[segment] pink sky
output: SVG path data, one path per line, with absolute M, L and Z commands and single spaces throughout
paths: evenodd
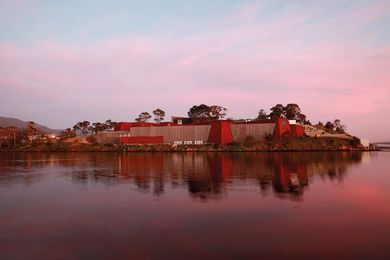
M 141 24 L 142 17 L 135 18 L 140 24 L 138 29 L 96 37 L 82 33 L 89 24 L 83 23 L 80 17 L 74 18 L 80 23 L 80 27 L 73 27 L 65 21 L 53 28 L 45 28 L 44 22 L 49 23 L 52 9 L 45 7 L 43 3 L 20 9 L 25 20 L 32 21 L 26 28 L 19 24 L 14 27 L 0 27 L 0 88 L 0 115 L 35 121 L 56 128 L 72 127 L 79 120 L 103 121 L 109 118 L 119 121 L 133 120 L 139 113 L 160 107 L 170 115 L 184 116 L 192 105 L 203 103 L 211 105 L 218 104 L 228 108 L 228 117 L 241 118 L 254 118 L 261 107 L 267 111 L 275 104 L 297 103 L 313 123 L 340 118 L 352 134 L 375 141 L 390 140 L 390 44 L 390 34 L 384 23 L 390 20 L 390 2 L 378 1 L 355 6 L 347 0 L 338 10 L 326 4 L 314 3 L 310 4 L 272 7 L 270 1 L 238 5 L 201 21 L 196 20 L 196 9 L 188 18 L 178 13 L 176 23 L 169 20 L 156 21 L 151 29 Z M 8 14 L 4 21 L 13 22 L 14 17 Z M 90 24 L 101 26 L 98 18 Z M 8 3 L 5 7 L 11 9 L 16 7 Z M 208 11 L 207 4 L 201 7 Z M 129 17 L 133 10 L 129 7 Z

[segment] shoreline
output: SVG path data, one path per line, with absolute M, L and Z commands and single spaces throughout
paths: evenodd
M 365 148 L 360 144 L 354 143 L 348 140 L 337 138 L 315 138 L 304 137 L 300 138 L 293 138 L 284 140 L 279 142 L 275 141 L 236 143 L 220 145 L 214 144 L 190 145 L 155 144 L 116 145 L 118 144 L 105 145 L 94 143 L 73 143 L 61 142 L 37 143 L 21 146 L 9 149 L 1 149 L 0 152 L 88 152 L 310 152 L 333 151 L 377 151 L 379 150 Z

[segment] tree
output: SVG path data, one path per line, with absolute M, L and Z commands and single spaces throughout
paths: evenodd
M 91 126 L 89 121 L 81 121 L 83 122 L 79 122 L 73 126 L 73 130 L 76 132 L 80 133 L 82 135 L 87 135 L 92 131 Z
M 190 118 L 195 119 L 209 118 L 209 115 L 210 107 L 204 104 L 201 104 L 197 106 L 195 105 L 189 110 L 188 115 Z
M 5 146 L 9 149 L 12 147 L 14 147 L 19 143 L 21 142 L 24 136 L 20 130 L 20 129 L 15 127 L 11 126 L 12 127 L 0 128 L 0 148 L 4 146 Z
M 109 119 L 105 121 L 105 130 L 112 130 L 115 126 L 117 123 L 112 121 L 113 120 Z
M 270 117 L 273 118 L 283 118 L 287 117 L 285 115 L 285 110 L 283 105 L 282 104 L 278 104 L 276 105 L 269 110 L 271 110 Z
M 150 120 L 152 116 L 147 112 L 143 112 L 141 113 L 140 113 L 138 117 L 135 120 L 138 122 L 146 122 Z
M 299 116 L 300 114 L 301 116 L 301 111 L 300 107 L 296 104 L 290 103 L 289 105 L 288 103 L 284 109 L 286 118 L 290 120 L 297 120 Z
M 340 119 L 335 119 L 333 123 L 334 125 L 335 130 L 334 128 L 335 133 L 341 134 L 345 134 L 346 132 L 346 127 L 343 123 L 342 125 Z
M 25 128 L 24 134 L 25 138 L 31 143 L 34 138 L 34 136 L 36 136 L 40 134 L 40 133 L 35 124 L 35 122 L 31 121 L 29 122 L 28 123 L 26 130 Z
M 299 123 L 304 124 L 312 124 L 306 119 L 306 115 L 302 114 L 301 111 L 300 107 L 296 104 L 290 103 L 289 105 L 288 103 L 284 109 L 284 113 L 287 119 L 291 120 L 295 120 Z
M 227 109 L 221 106 L 216 105 L 210 106 L 203 104 L 199 104 L 201 105 L 196 105 L 191 108 L 188 113 L 188 116 L 192 119 L 201 120 L 199 121 L 210 120 L 218 120 L 223 118 L 227 115 L 226 114 Z
M 155 118 L 154 119 L 155 122 L 159 124 L 159 122 L 160 124 L 162 120 L 163 122 L 165 115 L 165 111 L 162 110 L 158 108 L 154 110 L 153 109 L 153 114 Z
M 340 119 L 336 119 L 332 122 L 328 121 L 325 125 L 325 128 L 330 131 L 329 132 L 333 133 L 342 134 L 346 134 L 346 127 L 343 123 L 342 125 Z
M 93 122 L 91 129 L 92 130 L 94 134 L 96 134 L 101 131 L 105 131 L 106 129 L 106 125 L 102 123 L 98 122 L 94 123 Z
M 75 131 L 70 128 L 68 128 L 60 132 L 59 138 L 62 139 L 66 139 L 71 138 L 76 136 L 76 135 Z
M 211 106 L 210 105 L 210 109 L 209 113 L 211 118 L 215 120 L 223 119 L 226 115 L 226 113 L 227 109 L 221 106 L 215 105 Z
M 335 128 L 335 127 L 334 123 L 333 123 L 329 121 L 325 124 L 325 127 L 329 132 L 333 133 Z
M 304 124 L 311 125 L 311 122 L 308 120 L 307 119 L 306 115 L 300 113 L 300 114 L 297 115 L 295 119 L 298 123 Z
M 260 120 L 264 120 L 268 118 L 268 115 L 265 113 L 264 109 L 260 109 L 259 113 L 258 111 L 258 115 L 257 119 Z

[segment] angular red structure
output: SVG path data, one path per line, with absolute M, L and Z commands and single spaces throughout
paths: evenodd
M 304 131 L 304 126 L 302 125 L 290 125 L 291 131 L 291 135 L 294 136 L 298 137 L 299 136 L 304 136 L 305 130 Z
M 209 141 L 210 143 L 221 144 L 228 144 L 233 142 L 233 137 L 230 126 L 233 122 L 225 121 L 214 121 L 216 122 L 211 122 L 211 128 L 209 136 Z
M 281 140 L 282 138 L 291 134 L 291 130 L 289 122 L 289 120 L 284 118 L 276 118 L 278 119 L 274 119 L 276 124 L 274 132 L 274 138 L 277 140 Z

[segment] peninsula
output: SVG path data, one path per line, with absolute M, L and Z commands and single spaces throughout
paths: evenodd
M 82 121 L 62 131 L 58 134 L 41 132 L 36 126 L 34 122 L 30 122 L 25 129 L 10 126 L 0 129 L 0 146 L 2 150 L 23 151 L 46 151 L 50 152 L 65 151 L 151 151 L 175 152 L 180 151 L 311 151 L 338 150 L 365 150 L 369 149 L 368 141 L 360 139 L 347 133 L 346 128 L 338 119 L 324 123 L 312 124 L 301 111 L 299 105 L 290 103 L 285 106 L 278 104 L 271 108 L 268 114 L 261 108 L 256 118 L 244 119 L 225 118 L 227 109 L 216 105 L 210 106 L 203 104 L 193 106 L 188 113 L 188 117 L 179 117 L 173 116 L 170 121 L 164 121 L 165 113 L 162 109 L 156 109 L 152 112 L 155 123 L 148 122 L 153 116 L 147 112 L 143 112 L 132 122 L 114 122 L 108 119 L 103 123 L 97 122 L 92 124 L 88 121 Z

